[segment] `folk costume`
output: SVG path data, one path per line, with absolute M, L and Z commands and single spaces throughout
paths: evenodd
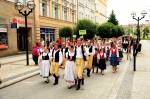
M 111 48 L 110 51 L 110 64 L 112 65 L 113 69 L 113 73 L 117 72 L 117 65 L 119 65 L 118 56 L 119 58 L 118 50 L 115 48 Z
M 83 45 L 79 45 L 81 46 L 76 46 L 75 50 L 75 54 L 74 58 L 75 56 L 75 61 L 76 65 L 75 69 L 77 77 L 78 83 L 76 90 L 79 90 L 80 88 L 80 84 L 82 80 L 82 84 L 84 84 L 83 72 L 84 64 L 86 60 L 85 52 L 84 47 Z
M 67 60 L 65 65 L 65 69 L 64 78 L 68 85 L 68 88 L 72 88 L 70 87 L 73 86 L 75 83 L 75 78 L 76 80 L 75 73 L 75 68 L 74 55 L 75 54 L 73 50 L 73 52 L 69 51 L 66 53 L 66 58 Z
M 87 69 L 87 76 L 90 77 L 90 72 L 92 68 L 93 62 L 93 57 L 95 53 L 94 47 L 91 45 L 92 46 L 87 46 L 86 49 L 86 53 L 87 65 L 86 63 L 87 67 L 86 66 Z
M 63 59 L 62 54 L 62 53 L 58 48 L 57 50 L 53 50 L 52 53 L 51 58 L 52 56 L 51 64 L 50 73 L 54 76 L 55 80 L 54 84 L 52 85 L 57 85 L 58 84 L 59 74 L 59 67 L 62 63 L 62 57 Z
M 46 83 L 49 83 L 49 76 L 50 72 L 49 74 L 50 70 L 50 55 L 47 50 L 47 52 L 44 51 L 42 54 L 42 63 L 41 70 L 41 74 L 43 78 L 47 78 L 45 80 Z
M 101 69 L 101 74 L 104 75 L 104 72 L 103 72 L 106 68 L 106 53 L 102 52 L 100 52 L 100 54 L 99 52 L 97 56 L 99 68 Z

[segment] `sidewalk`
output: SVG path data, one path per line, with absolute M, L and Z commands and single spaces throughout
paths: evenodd
M 38 74 L 39 72 L 39 66 L 35 66 L 33 60 L 30 58 L 32 57 L 30 54 L 29 58 L 30 57 L 29 63 L 30 61 L 30 65 L 28 66 L 26 66 L 26 58 L 25 54 L 21 55 L 17 55 L 8 57 L 0 58 L 0 61 L 2 65 L 0 69 L 0 77 L 2 80 L 2 85 L 1 83 L 0 88 L 4 87 L 17 82 L 32 76 Z
M 20 55 L 16 55 L 5 57 L 0 58 L 0 64 L 5 65 L 3 64 L 8 64 L 13 62 L 26 60 L 26 54 L 22 54 Z M 30 60 L 32 57 L 32 55 L 30 53 L 29 56 Z
M 142 52 L 138 54 L 137 59 L 137 67 L 136 65 L 137 70 L 134 74 L 133 83 L 131 98 L 132 99 L 150 99 L 150 93 L 149 95 L 150 87 L 150 51 L 149 53 L 150 49 L 150 41 L 142 41 Z

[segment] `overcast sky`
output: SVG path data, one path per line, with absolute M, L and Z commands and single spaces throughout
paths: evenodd
M 140 22 L 143 23 L 146 21 L 144 20 L 150 20 L 150 0 L 108 0 L 108 8 L 107 10 L 108 14 L 107 12 L 108 16 L 109 16 L 112 10 L 113 9 L 116 15 L 117 19 L 118 19 L 120 24 L 124 24 L 133 23 L 137 22 L 133 20 L 131 16 L 131 14 L 134 10 L 137 14 L 137 16 L 140 16 L 141 11 L 146 10 L 148 14 L 147 15 L 145 18 L 146 19 L 144 19 Z

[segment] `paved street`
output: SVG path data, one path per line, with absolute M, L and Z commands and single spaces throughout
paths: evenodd
M 76 91 L 75 88 L 68 90 L 70 89 L 67 89 L 65 81 L 63 79 L 63 74 L 60 75 L 62 75 L 58 86 L 54 86 L 52 85 L 53 81 L 52 80 L 53 78 L 51 77 L 51 81 L 49 84 L 45 84 L 42 79 L 39 75 L 23 81 L 11 86 L 5 88 L 0 90 L 0 99 L 31 99 L 35 98 L 38 99 L 42 99 L 44 96 L 44 99 L 60 99 L 58 98 L 65 99 L 77 99 L 75 98 L 82 99 L 92 99 L 90 98 L 97 99 L 107 99 L 113 90 L 116 85 L 116 83 L 120 83 L 120 79 L 122 79 L 121 75 L 125 69 L 125 67 L 127 63 L 125 62 L 120 66 L 120 70 L 117 74 L 113 74 L 111 71 L 111 67 L 109 66 L 104 76 L 102 76 L 99 74 L 94 74 L 90 77 L 92 78 L 85 78 L 85 85 L 83 86 L 82 87 L 80 91 Z M 63 71 L 60 72 L 63 73 Z M 118 85 L 117 86 L 118 88 Z
M 150 89 L 150 78 L 149 80 L 150 74 L 150 65 L 149 61 L 150 53 L 149 54 L 150 46 L 150 41 L 142 41 L 143 47 L 142 52 L 138 54 L 137 61 L 137 70 L 134 74 L 133 71 L 133 65 L 132 61 L 128 61 L 124 59 L 124 61 L 120 64 L 120 68 L 118 73 L 114 74 L 112 73 L 111 68 L 112 67 L 108 66 L 104 76 L 102 76 L 99 74 L 92 74 L 91 78 L 89 78 L 85 77 L 85 85 L 81 87 L 81 90 L 77 91 L 73 88 L 71 89 L 67 89 L 66 84 L 63 78 L 63 70 L 61 70 L 61 75 L 58 86 L 53 86 L 53 79 L 51 76 L 49 84 L 44 83 L 42 78 L 38 75 L 25 80 L 18 83 L 2 89 L 0 91 L 0 99 L 61 99 L 111 99 L 150 99 L 150 95 L 148 93 Z

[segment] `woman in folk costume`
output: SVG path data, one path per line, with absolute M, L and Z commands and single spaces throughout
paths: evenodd
M 86 65 L 87 72 L 87 76 L 90 77 L 90 73 L 92 68 L 93 62 L 93 57 L 95 53 L 95 51 L 93 45 L 90 40 L 88 40 L 86 49 L 86 53 L 87 65 L 86 63 L 87 67 Z
M 101 49 L 100 50 L 100 51 L 97 56 L 97 62 L 99 66 L 99 67 L 101 70 L 101 74 L 104 75 L 104 71 L 106 68 L 106 53 L 103 51 L 106 49 L 103 48 Z
M 79 90 L 80 89 L 80 85 L 81 81 L 83 86 L 84 83 L 84 81 L 83 74 L 84 64 L 86 60 L 85 52 L 84 47 L 85 46 L 81 45 L 81 39 L 77 39 L 77 46 L 75 48 L 75 57 L 74 55 L 75 59 L 76 66 L 75 69 L 77 78 L 77 82 L 78 81 L 76 90 Z
M 112 65 L 113 73 L 117 72 L 117 68 L 118 70 L 117 65 L 119 65 L 118 63 L 118 59 L 119 55 L 118 50 L 115 44 L 113 42 L 111 43 L 110 54 L 110 64 Z
M 50 73 L 54 76 L 55 80 L 54 84 L 52 85 L 57 85 L 58 84 L 59 74 L 59 67 L 61 66 L 63 59 L 62 53 L 58 47 L 58 46 L 57 42 L 55 45 L 54 43 L 54 50 L 52 51 L 51 58 L 51 64 Z
M 44 47 L 45 49 L 44 45 L 41 44 L 41 47 L 39 49 L 39 55 L 38 62 L 40 69 L 40 76 L 42 76 L 42 54 L 44 51 Z
M 49 72 L 50 68 L 50 53 L 48 52 L 48 48 L 46 47 L 45 46 L 44 50 L 41 55 L 42 56 L 42 60 L 41 73 L 42 77 L 45 78 L 45 82 L 48 83 L 49 83 L 49 76 L 50 72 L 49 74 L 50 70 Z
M 74 55 L 75 54 L 74 51 L 74 47 L 71 45 L 67 47 L 69 47 L 68 53 L 67 51 L 66 55 L 66 59 L 67 59 L 65 67 L 64 79 L 65 79 L 68 85 L 69 90 L 74 84 L 75 86 L 75 78 L 76 80 L 75 73 L 75 68 Z

